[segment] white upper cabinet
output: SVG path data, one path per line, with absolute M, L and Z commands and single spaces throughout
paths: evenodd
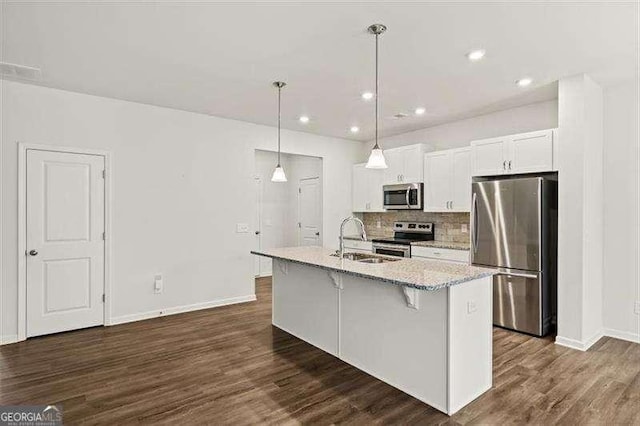
M 471 175 L 470 148 L 457 149 L 427 153 L 424 157 L 424 171 L 425 195 L 424 212 L 470 212 Z
M 476 141 L 471 142 L 472 156 L 472 168 L 474 176 L 482 176 L 539 172 L 555 171 L 554 158 L 554 146 L 557 142 L 557 129 L 544 130 Z
M 554 150 L 553 148 L 555 132 L 552 130 L 543 130 L 545 131 L 532 132 L 523 134 L 515 135 L 510 138 L 508 168 L 511 173 L 525 173 L 550 171 L 554 170 L 553 157 Z
M 451 156 L 449 151 L 442 151 L 429 153 L 424 156 L 424 198 L 424 211 L 435 212 L 447 211 L 451 197 L 451 179 L 453 178 L 451 170 Z
M 423 182 L 423 163 L 424 145 L 420 144 L 400 147 L 386 150 L 384 152 L 388 167 L 384 173 L 384 184 L 409 183 L 414 183 Z
M 508 137 L 501 137 L 471 142 L 473 162 L 473 176 L 492 175 L 504 174 L 506 170 L 506 148 L 508 144 Z
M 384 172 L 379 169 L 366 169 L 365 163 L 353 165 L 352 186 L 352 212 L 384 212 L 383 203 L 383 196 L 382 189 Z
M 451 154 L 452 162 L 452 197 L 450 210 L 460 212 L 470 212 L 471 204 L 471 185 L 472 181 L 471 168 L 471 148 L 454 149 Z

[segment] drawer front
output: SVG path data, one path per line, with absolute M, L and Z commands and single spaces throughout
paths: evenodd
M 354 249 L 367 251 L 372 252 L 372 242 L 368 241 L 348 240 L 344 240 L 344 247 L 347 249 Z
M 425 258 L 442 260 L 458 262 L 469 263 L 469 250 L 457 250 L 440 248 L 430 247 L 422 247 L 418 246 L 416 247 L 412 247 L 411 256 L 419 258 Z

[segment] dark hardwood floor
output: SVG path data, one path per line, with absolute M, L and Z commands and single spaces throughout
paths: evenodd
M 640 424 L 640 345 L 605 337 L 585 353 L 557 346 L 549 339 L 539 339 L 499 329 L 494 332 L 494 386 L 490 391 L 450 418 L 398 390 L 271 326 L 271 288 L 269 279 L 257 280 L 258 302 L 212 309 L 105 328 L 96 328 L 31 339 L 25 342 L 0 347 L 0 404 L 59 403 L 63 405 L 65 424 L 108 424 L 157 423 L 186 424 L 345 423 L 354 424 L 389 423 L 452 424 Z

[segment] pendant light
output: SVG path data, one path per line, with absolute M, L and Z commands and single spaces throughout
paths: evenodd
M 378 113 L 379 97 L 378 88 L 379 84 L 378 71 L 379 66 L 378 51 L 378 41 L 379 35 L 383 34 L 388 29 L 384 24 L 374 24 L 368 27 L 368 32 L 375 35 L 375 144 L 372 150 L 367 163 L 365 167 L 372 169 L 385 169 L 388 167 L 382 150 L 378 143 Z
M 288 182 L 284 171 L 280 163 L 281 145 L 281 90 L 286 84 L 285 82 L 277 81 L 272 84 L 278 89 L 278 159 L 277 164 L 272 176 L 271 181 L 274 182 Z

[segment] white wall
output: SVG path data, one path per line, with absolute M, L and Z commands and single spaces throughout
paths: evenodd
M 558 100 L 551 100 L 496 112 L 397 135 L 380 139 L 383 149 L 418 143 L 425 143 L 433 150 L 462 147 L 467 146 L 473 140 L 557 127 L 558 121 Z M 368 143 L 365 150 L 367 156 L 372 143 Z
M 112 316 L 117 320 L 125 320 L 134 314 L 158 312 L 169 308 L 254 294 L 253 259 L 249 252 L 253 247 L 254 233 L 236 234 L 235 223 L 255 223 L 254 178 L 254 149 L 273 149 L 276 143 L 276 132 L 274 128 L 191 113 L 5 81 L 2 81 L 2 259 L 0 328 L 5 341 L 13 339 L 17 331 L 17 142 L 23 142 L 110 150 L 113 154 L 113 225 Z M 340 220 L 351 213 L 350 185 L 352 164 L 362 155 L 361 143 L 283 130 L 282 147 L 285 152 L 322 157 L 324 197 L 323 228 L 326 244 L 334 248 Z M 153 295 L 153 273 L 165 274 L 165 289 L 162 295 Z
M 602 118 L 602 89 L 586 75 L 582 74 L 559 80 L 559 129 L 558 166 L 559 173 L 558 262 L 558 332 L 556 343 L 583 349 L 595 342 L 602 328 L 603 232 L 603 172 L 602 167 L 603 145 Z
M 640 342 L 640 316 L 633 313 L 634 301 L 640 300 L 640 253 L 638 245 L 640 238 L 640 212 L 639 208 L 640 174 L 640 140 L 639 125 L 640 116 L 637 80 L 606 89 L 604 95 L 604 182 L 605 186 L 604 199 L 604 271 L 605 275 L 604 292 L 603 321 L 606 333 Z

